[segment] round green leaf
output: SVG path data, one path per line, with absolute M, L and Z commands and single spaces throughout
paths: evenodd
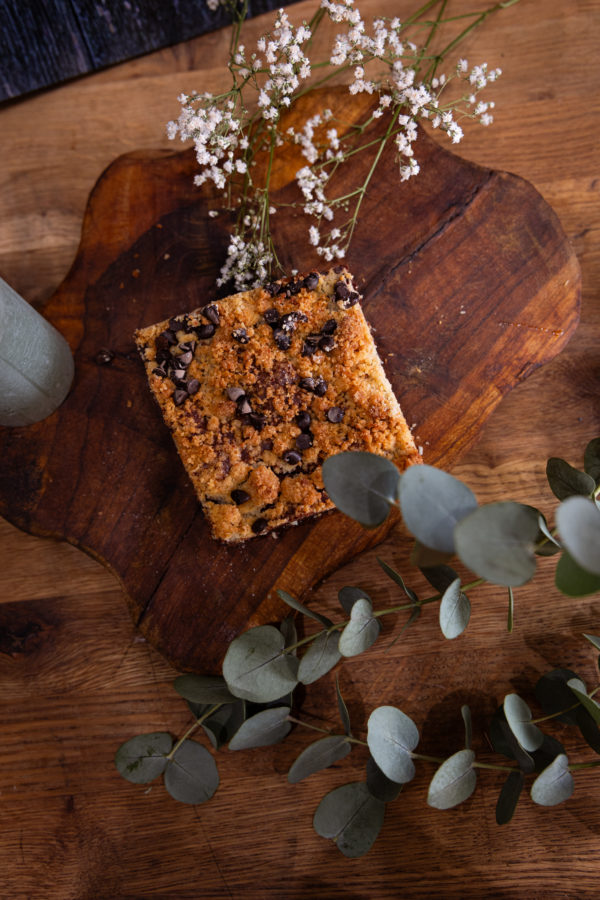
M 439 621 L 442 634 L 448 639 L 453 639 L 460 635 L 466 628 L 470 619 L 471 605 L 468 596 L 460 590 L 461 583 L 460 578 L 456 578 L 444 592 L 439 606 Z
M 406 783 L 414 777 L 415 769 L 411 754 L 419 742 L 419 732 L 413 720 L 394 706 L 381 706 L 372 711 L 368 721 L 367 743 L 373 759 L 386 776 L 397 783 Z
M 322 837 L 333 839 L 339 849 L 346 857 L 355 858 L 363 856 L 371 847 L 378 835 L 384 820 L 385 804 L 371 795 L 365 783 L 355 782 L 340 787 L 325 795 L 315 813 L 313 820 L 315 831 Z
M 496 806 L 496 821 L 498 825 L 506 824 L 512 819 L 524 784 L 524 777 L 521 771 L 514 771 L 509 774 L 502 787 Z
M 301 683 L 307 685 L 315 682 L 334 667 L 341 658 L 338 647 L 339 637 L 339 632 L 324 632 L 319 634 L 301 658 L 298 671 L 298 678 Z
M 549 485 L 555 496 L 561 501 L 571 496 L 580 495 L 589 496 L 596 486 L 594 480 L 589 474 L 577 470 L 564 460 L 556 457 L 547 460 L 546 473 Z
M 350 615 L 350 620 L 341 633 L 338 644 L 338 649 L 342 656 L 349 657 L 358 655 L 370 647 L 376 640 L 380 632 L 380 623 L 373 615 L 372 604 L 367 598 L 360 598 L 354 603 Z
M 403 785 L 393 781 L 386 776 L 381 770 L 373 758 L 369 756 L 366 766 L 366 784 L 371 794 L 377 799 L 385 803 L 394 801 L 402 791 Z
M 287 735 L 291 729 L 291 723 L 287 720 L 290 712 L 290 707 L 274 707 L 262 711 L 249 718 L 242 724 L 229 743 L 229 747 L 232 751 L 272 745 L 281 742 Z
M 585 570 L 596 575 L 600 575 L 600 509 L 588 499 L 583 497 L 570 497 L 558 506 L 556 513 L 556 519 L 557 527 L 563 543 L 572 558 Z
M 161 774 L 165 770 L 167 763 L 166 755 L 170 752 L 174 741 L 169 733 L 159 733 L 140 734 L 132 738 L 121 745 L 115 755 L 115 765 L 122 777 L 132 783 L 139 784 L 149 783 Z
M 547 715 L 555 716 L 558 722 L 573 725 L 577 724 L 575 710 L 569 710 L 574 704 L 574 699 L 568 684 L 569 680 L 577 677 L 576 673 L 569 669 L 557 668 L 541 676 L 535 687 L 535 696 L 543 711 Z M 568 712 L 561 712 L 568 709 Z
M 531 790 L 531 798 L 536 804 L 544 806 L 555 806 L 571 797 L 574 789 L 574 781 L 568 767 L 568 757 L 564 754 L 559 754 L 549 766 L 543 770 L 533 783 Z
M 402 515 L 406 526 L 419 542 L 437 551 L 444 553 L 453 553 L 455 548 L 454 539 L 454 529 L 457 523 L 477 508 L 477 501 L 472 491 L 460 481 L 442 470 L 426 465 L 409 467 L 400 480 L 399 498 Z
M 512 693 L 505 696 L 503 707 L 507 722 L 512 732 L 521 746 L 527 751 L 532 752 L 540 747 L 544 738 L 543 732 L 537 726 L 531 722 L 532 716 L 530 708 L 517 694 Z
M 194 805 L 208 801 L 214 795 L 219 783 L 219 777 L 216 763 L 209 751 L 203 746 L 192 740 L 185 740 L 180 746 L 168 764 L 164 774 L 164 784 L 169 794 L 177 801 Z
M 533 757 L 521 747 L 507 723 L 503 708 L 501 705 L 493 715 L 489 727 L 489 735 L 492 746 L 496 752 L 516 761 L 523 772 L 528 773 L 535 771 L 535 763 Z
M 532 578 L 536 569 L 535 543 L 538 533 L 538 512 L 531 507 L 510 501 L 503 501 L 480 507 L 460 522 L 455 529 L 456 552 L 465 565 L 478 575 L 493 583 L 505 586 L 521 585 Z
M 293 690 L 297 683 L 298 659 L 292 655 L 283 652 L 285 641 L 280 631 L 273 626 L 265 625 L 251 629 L 238 637 L 230 644 L 223 661 L 223 675 L 230 691 L 237 697 L 260 703 L 276 700 Z
M 565 549 L 557 563 L 555 571 L 555 585 L 565 596 L 576 597 L 586 596 L 600 590 L 600 576 L 589 572 L 581 567 Z
M 443 762 L 434 775 L 429 787 L 427 799 L 428 805 L 438 809 L 449 809 L 459 804 L 471 796 L 476 786 L 476 773 L 472 766 L 476 756 L 471 749 L 462 749 Z
M 600 650 L 600 637 L 589 634 L 584 633 L 584 637 L 598 650 Z
M 220 676 L 206 676 L 191 674 L 176 677 L 173 685 L 176 691 L 185 699 L 194 703 L 207 704 L 211 705 L 219 703 L 233 703 L 237 698 L 230 693 L 224 678 Z
M 418 603 L 418 596 L 411 588 L 406 585 L 401 575 L 384 561 L 377 556 L 377 562 L 388 576 L 393 581 L 399 586 L 400 586 L 408 598 L 414 603 Z
M 237 731 L 245 719 L 246 709 L 246 701 L 238 699 L 235 703 L 222 706 L 202 722 L 202 728 L 207 735 L 213 747 L 217 749 L 226 744 Z
M 331 735 L 309 745 L 298 757 L 292 765 L 288 773 L 288 782 L 297 783 L 307 777 L 332 765 L 347 756 L 351 751 L 351 745 L 343 735 Z
M 391 504 L 395 503 L 400 473 L 394 464 L 388 459 L 363 451 L 339 453 L 326 459 L 322 467 L 322 475 L 325 488 L 331 500 L 339 510 L 367 527 L 376 527 L 386 519 Z

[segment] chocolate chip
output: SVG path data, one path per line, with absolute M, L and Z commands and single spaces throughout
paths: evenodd
M 338 265 L 334 267 L 333 271 L 337 274 L 341 274 L 342 272 L 346 271 L 346 267 L 342 265 Z
M 327 391 L 328 386 L 324 379 L 320 376 L 315 380 L 314 393 L 320 397 L 324 396 Z
M 189 366 L 193 358 L 193 353 L 189 350 L 177 356 L 177 365 L 186 367 Z
M 98 351 L 95 357 L 96 364 L 101 365 L 106 365 L 111 363 L 115 356 L 114 352 L 107 348 L 103 348 Z
M 220 318 L 218 308 L 213 304 L 207 306 L 202 309 L 202 313 L 209 321 L 211 323 L 216 326 L 220 325 Z
M 240 505 L 246 502 L 250 499 L 250 495 L 246 491 L 239 489 L 234 489 L 230 495 L 232 499 L 236 505 Z
M 250 412 L 248 416 L 249 422 L 257 431 L 261 431 L 265 424 L 266 420 L 264 415 L 258 413 Z
M 288 286 L 289 293 L 292 295 L 298 294 L 302 288 L 302 281 L 292 281 Z
M 165 370 L 160 367 L 156 367 L 152 370 L 152 374 L 162 378 L 166 377 L 166 373 Z
M 296 465 L 301 462 L 302 459 L 301 454 L 294 450 L 291 449 L 284 452 L 282 457 L 285 462 L 291 465 Z
M 246 415 L 250 414 L 252 410 L 249 402 L 245 396 L 243 396 L 238 399 L 237 404 L 237 410 L 240 415 Z
M 325 335 L 331 335 L 337 330 L 338 324 L 337 319 L 333 318 L 325 322 L 321 329 L 321 333 Z
M 179 345 L 179 349 L 183 352 L 191 351 L 193 353 L 196 347 L 196 342 L 192 340 L 188 341 L 182 342 Z
M 262 532 L 268 527 L 268 523 L 266 519 L 261 517 L 256 519 L 253 523 L 251 527 L 252 531 L 256 534 L 258 534 Z
M 264 312 L 263 317 L 266 323 L 272 327 L 276 327 L 279 323 L 279 311 L 275 308 L 269 308 Z
M 171 361 L 171 356 L 170 352 L 166 349 L 157 349 L 155 355 L 155 359 L 158 364 L 161 365 Z
M 349 293 L 349 289 L 345 282 L 340 280 L 334 284 L 334 292 L 337 300 L 344 300 L 348 297 Z
M 279 349 L 284 351 L 289 349 L 291 345 L 291 337 L 287 334 L 280 328 L 276 328 L 273 333 L 274 339 L 276 345 Z
M 202 324 L 195 327 L 194 330 L 197 335 L 199 339 L 206 339 L 210 338 L 214 335 L 216 328 L 213 323 L 205 323 L 207 324 Z
M 187 390 L 189 395 L 192 395 L 198 392 L 200 384 L 198 379 L 191 378 L 187 383 Z
M 173 400 L 175 405 L 178 406 L 182 405 L 187 398 L 188 394 L 187 390 L 183 389 L 176 389 L 173 394 Z
M 241 398 L 245 396 L 245 391 L 241 388 L 236 386 L 228 387 L 226 392 L 230 400 L 235 402 Z
M 292 312 L 283 315 L 280 320 L 279 327 L 286 332 L 290 332 L 294 330 L 296 326 L 298 320 L 298 316 L 296 312 Z
M 313 436 L 311 432 L 307 431 L 301 433 L 296 439 L 296 447 L 301 450 L 309 449 L 313 444 Z
M 328 420 L 332 423 L 339 423 L 343 420 L 345 412 L 339 407 L 332 407 L 327 411 L 326 415 Z
M 249 341 L 249 337 L 245 329 L 241 328 L 232 330 L 232 336 L 234 340 L 241 344 L 247 344 Z
M 301 379 L 299 383 L 299 387 L 305 390 L 310 392 L 314 392 L 315 388 L 315 380 L 311 377 L 307 377 Z
M 306 289 L 311 291 L 315 289 L 319 283 L 319 277 L 318 273 L 311 273 L 304 278 L 303 285 Z
M 179 381 L 185 378 L 186 371 L 184 367 L 175 367 L 169 373 L 171 378 L 174 382 Z
M 269 294 L 272 298 L 274 296 L 278 293 L 280 286 L 278 282 L 268 283 L 264 288 L 265 292 Z
M 302 431 L 306 430 L 311 424 L 311 417 L 309 411 L 300 411 L 296 416 L 296 423 Z
M 187 330 L 188 321 L 187 317 L 183 316 L 184 317 L 172 317 L 169 321 L 169 330 L 174 333 L 180 330 Z
M 314 344 L 307 341 L 304 341 L 301 353 L 302 357 L 308 357 L 312 356 L 316 352 L 317 346 Z
M 261 450 L 266 451 L 272 451 L 273 449 L 273 441 L 270 439 L 266 439 L 261 442 Z
M 324 335 L 319 342 L 319 348 L 326 352 L 329 352 L 334 349 L 335 345 L 335 341 L 332 335 Z
M 356 292 L 351 292 L 345 300 L 344 299 L 343 305 L 345 309 L 350 308 L 358 303 L 359 299 L 359 294 Z
M 156 341 L 157 346 L 161 348 L 177 344 L 177 338 L 174 332 L 170 329 L 167 329 L 161 332 Z

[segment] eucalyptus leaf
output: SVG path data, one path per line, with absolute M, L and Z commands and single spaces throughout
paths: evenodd
M 536 569 L 535 545 L 538 532 L 538 511 L 528 506 L 510 501 L 502 501 L 480 507 L 457 524 L 455 531 L 456 550 L 463 563 L 479 576 L 493 583 L 505 586 L 515 586 L 523 584 L 532 578 Z
M 492 746 L 496 752 L 516 761 L 521 771 L 528 773 L 535 771 L 535 762 L 532 756 L 522 748 L 507 723 L 503 708 L 501 705 L 496 711 L 490 722 L 489 735 Z
M 535 696 L 545 715 L 556 717 L 556 721 L 571 725 L 577 725 L 576 710 L 576 701 L 568 685 L 569 680 L 579 677 L 571 669 L 557 668 L 541 676 L 535 687 Z
M 210 716 L 205 719 L 202 723 L 202 728 L 207 735 L 213 747 L 218 749 L 228 742 L 236 732 L 244 721 L 246 712 L 246 701 L 238 699 L 234 704 L 223 705 Z
M 375 761 L 372 756 L 369 756 L 366 766 L 366 783 L 370 793 L 377 799 L 386 803 L 394 801 L 402 791 L 403 785 L 391 780 L 384 774 Z
M 542 731 L 531 721 L 532 717 L 530 708 L 517 694 L 512 693 L 505 696 L 503 706 L 506 719 L 511 730 L 519 743 L 526 751 L 531 752 L 541 746 L 544 736 Z
M 352 735 L 350 719 L 349 713 L 341 692 L 339 685 L 339 680 L 336 676 L 336 696 L 341 722 L 345 733 L 348 737 Z
M 326 459 L 322 467 L 323 482 L 328 495 L 337 508 L 366 527 L 378 527 L 387 517 L 390 506 L 396 502 L 400 473 L 394 464 L 388 459 L 363 451 L 338 453 Z
M 600 637 L 584 633 L 584 637 L 597 649 L 600 650 Z
M 401 575 L 384 561 L 377 556 L 377 562 L 390 579 L 400 586 L 409 599 L 414 603 L 418 603 L 418 596 L 413 590 L 406 585 Z
M 313 823 L 316 832 L 323 837 L 333 839 L 339 849 L 346 857 L 353 858 L 361 857 L 368 852 L 378 835 L 384 820 L 385 804 L 371 795 L 366 784 L 358 781 L 337 788 L 324 796 L 315 813 Z
M 192 740 L 185 740 L 177 750 L 165 769 L 164 778 L 165 788 L 174 799 L 187 804 L 199 804 L 207 801 L 214 795 L 219 783 L 219 777 L 216 763 L 209 751 L 203 746 Z
M 289 615 L 280 622 L 279 629 L 284 639 L 284 648 L 292 648 L 297 642 L 297 632 L 293 616 Z M 295 656 L 297 652 L 295 648 L 289 651 Z
M 284 590 L 278 589 L 277 592 L 281 599 L 289 606 L 304 615 L 322 624 L 325 628 L 329 628 L 333 624 L 331 620 L 317 612 L 308 608 L 301 603 Z
M 471 605 L 468 596 L 460 590 L 461 584 L 460 578 L 456 578 L 444 592 L 439 606 L 439 621 L 442 634 L 448 639 L 453 639 L 460 635 L 466 628 L 470 619 Z
M 386 776 L 397 783 L 406 783 L 414 777 L 415 769 L 411 754 L 419 742 L 419 732 L 413 720 L 394 706 L 381 706 L 372 711 L 368 721 L 367 743 L 373 759 Z
M 454 528 L 463 518 L 477 508 L 477 501 L 472 491 L 462 482 L 440 469 L 425 465 L 409 467 L 401 478 L 399 494 L 400 506 L 405 525 L 418 541 L 434 550 L 444 553 L 453 553 L 455 549 L 454 536 Z
M 284 637 L 278 629 L 268 625 L 253 628 L 234 639 L 228 648 L 223 663 L 223 674 L 231 693 L 237 697 L 260 703 L 273 701 L 280 698 L 293 689 L 297 685 L 298 659 L 292 655 L 284 653 Z
M 514 593 L 512 587 L 509 586 L 507 590 L 508 590 L 508 604 L 507 627 L 507 632 L 512 633 L 514 625 Z
M 600 484 L 600 437 L 592 440 L 588 443 L 584 452 L 584 471 L 593 478 L 596 485 Z
M 531 788 L 531 798 L 536 804 L 544 806 L 554 806 L 566 800 L 572 795 L 574 788 L 574 781 L 568 766 L 568 757 L 564 754 L 559 754 L 549 766 L 538 775 Z
M 298 671 L 298 678 L 301 683 L 307 685 L 315 682 L 334 667 L 341 658 L 338 647 L 339 637 L 339 632 L 330 632 L 322 631 L 315 639 L 301 658 Z
M 361 588 L 353 586 L 343 586 L 338 593 L 338 599 L 342 608 L 347 615 L 350 615 L 353 605 L 360 599 L 370 599 L 366 592 Z
M 499 795 L 496 807 L 496 821 L 498 825 L 508 824 L 513 816 L 524 785 L 524 777 L 522 771 L 514 771 L 509 774 L 503 785 Z
M 233 751 L 273 745 L 282 741 L 287 735 L 291 729 L 291 724 L 288 719 L 290 712 L 290 707 L 274 707 L 262 711 L 245 720 L 229 742 L 229 749 Z
M 535 553 L 539 556 L 552 556 L 559 552 L 562 548 L 559 542 L 551 532 L 548 526 L 544 516 L 540 513 L 538 517 L 539 534 L 536 543 Z
M 169 733 L 156 732 L 136 736 L 123 743 L 116 752 L 114 761 L 117 769 L 124 779 L 132 783 L 139 784 L 145 784 L 150 782 L 160 775 L 165 770 L 168 761 L 166 757 L 173 745 L 173 739 Z
M 338 649 L 342 656 L 347 657 L 358 655 L 370 647 L 376 640 L 380 632 L 380 622 L 374 617 L 371 601 L 365 598 L 360 598 L 353 604 L 350 615 L 350 620 L 341 633 L 338 644 Z
M 331 766 L 348 755 L 351 751 L 352 747 L 344 735 L 331 735 L 309 745 L 298 757 L 292 765 L 288 773 L 288 782 L 296 783 L 315 773 Z
M 590 475 L 573 467 L 563 459 L 553 457 L 547 460 L 546 473 L 549 485 L 555 496 L 562 501 L 571 496 L 578 495 L 589 496 L 595 487 L 595 481 Z
M 564 745 L 554 737 L 545 734 L 542 744 L 538 749 L 531 754 L 534 761 L 535 771 L 540 772 L 544 769 L 560 754 L 565 752 Z
M 600 730 L 597 724 L 593 719 L 590 714 L 583 706 L 579 706 L 575 711 L 575 715 L 576 723 L 584 739 L 595 752 L 600 755 Z
M 454 754 L 437 769 L 429 786 L 427 802 L 431 807 L 442 810 L 451 808 L 463 802 L 470 797 L 476 786 L 477 777 L 473 765 L 475 758 L 474 752 L 469 749 L 463 749 Z
M 586 596 L 600 590 L 600 576 L 583 569 L 565 549 L 557 563 L 555 571 L 555 585 L 565 596 L 576 597 Z
M 423 575 L 432 587 L 441 594 L 457 579 L 461 576 L 451 567 L 444 564 L 428 567 L 422 567 L 421 571 Z
M 557 527 L 563 543 L 569 554 L 581 568 L 595 575 L 600 575 L 600 509 L 588 499 L 583 497 L 570 497 L 558 506 L 556 513 Z
M 463 719 L 465 730 L 465 749 L 470 749 L 472 741 L 472 719 L 470 707 L 466 704 L 461 707 L 461 714 Z
M 191 674 L 186 674 L 175 678 L 173 685 L 178 694 L 185 699 L 194 703 L 211 705 L 219 703 L 233 703 L 236 699 L 229 690 L 224 678 L 220 676 L 207 676 Z
M 598 725 L 600 724 L 600 705 L 591 697 L 587 694 L 584 683 L 579 678 L 573 678 L 568 681 L 568 685 L 574 695 L 591 716 L 595 723 Z

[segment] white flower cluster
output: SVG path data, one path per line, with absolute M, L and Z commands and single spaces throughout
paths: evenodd
M 290 107 L 292 97 L 302 81 L 308 78 L 311 72 L 310 61 L 301 48 L 311 37 L 311 30 L 304 23 L 297 28 L 292 26 L 286 13 L 280 8 L 272 35 L 261 37 L 257 43 L 258 51 L 264 55 L 269 75 L 259 91 L 258 105 L 261 109 L 263 118 L 269 122 L 277 122 L 282 108 Z M 256 70 L 262 66 L 262 61 L 254 59 L 252 67 Z
M 242 235 L 234 233 L 231 237 L 227 253 L 227 258 L 220 271 L 220 276 L 217 280 L 218 287 L 232 281 L 237 291 L 241 291 L 258 286 L 268 279 L 273 256 L 261 240 L 244 239 Z

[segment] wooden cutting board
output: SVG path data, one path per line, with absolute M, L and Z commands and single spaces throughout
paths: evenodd
M 275 590 L 279 586 L 300 597 L 334 568 L 383 538 L 391 525 L 367 532 L 336 511 L 278 537 L 262 536 L 238 548 L 213 543 L 170 437 L 150 393 L 131 337 L 135 329 L 210 301 L 227 242 L 227 217 L 209 218 L 206 212 L 219 202 L 191 186 L 196 166 L 193 152 L 141 151 L 118 158 L 101 176 L 88 201 L 79 250 L 70 273 L 44 310 L 46 315 L 67 337 L 75 353 L 76 377 L 70 396 L 51 418 L 24 429 L 0 429 L 0 514 L 28 532 L 66 539 L 99 559 L 121 579 L 137 627 L 178 669 L 216 672 L 228 642 L 244 627 L 273 619 L 282 612 Z M 392 150 L 384 157 L 366 197 L 347 262 L 364 294 L 364 306 L 388 375 L 427 462 L 448 468 L 471 443 L 503 395 L 564 347 L 578 323 L 580 284 L 579 265 L 554 213 L 530 184 L 515 176 L 466 163 L 421 133 L 415 147 L 422 172 L 401 185 Z M 301 213 L 279 211 L 274 218 L 275 240 L 285 265 L 304 271 L 323 265 L 307 242 L 308 221 Z M 365 99 L 329 89 L 318 102 L 337 108 L 349 123 L 364 112 Z M 289 151 L 274 173 L 278 199 L 289 201 L 301 156 Z M 355 185 L 371 162 L 358 156 L 342 178 Z M 316 107 L 297 111 L 298 122 Z

